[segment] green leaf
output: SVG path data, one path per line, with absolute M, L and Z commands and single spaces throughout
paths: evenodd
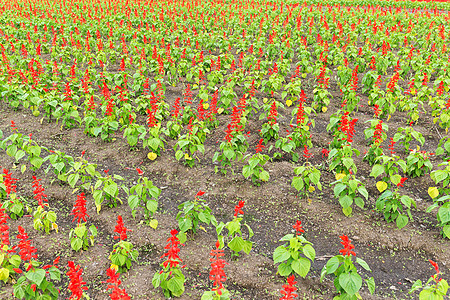
M 181 296 L 184 292 L 185 289 L 184 284 L 184 280 L 181 279 L 177 277 L 174 277 L 170 279 L 168 283 L 168 288 L 172 293 L 175 297 L 177 297 Z
M 351 296 L 357 293 L 360 289 L 362 285 L 362 279 L 360 275 L 354 272 L 350 272 L 352 273 L 344 273 L 340 274 L 339 279 L 339 283 L 341 287 L 345 290 L 345 292 Z
M 331 274 L 335 272 L 338 269 L 339 265 L 339 261 L 338 257 L 334 256 L 335 257 L 330 258 L 327 263 L 326 266 L 326 272 L 327 274 Z
M 383 166 L 379 164 L 375 164 L 372 168 L 372 170 L 369 176 L 371 176 L 375 178 L 382 174 L 384 172 L 384 168 Z
M 274 263 L 279 263 L 283 261 L 285 261 L 291 257 L 290 253 L 284 246 L 280 246 L 276 248 L 273 254 L 273 257 Z
M 311 266 L 311 262 L 309 259 L 302 257 L 301 256 L 298 260 L 294 260 L 291 265 L 292 269 L 298 274 L 302 277 L 305 278 L 309 271 Z
M 304 186 L 304 182 L 302 177 L 300 176 L 294 176 L 292 182 L 292 186 L 298 191 L 300 191 Z
M 158 288 L 160 286 L 161 280 L 161 274 L 159 274 L 159 271 L 155 273 L 152 279 L 152 284 L 154 288 Z
M 304 255 L 312 261 L 314 261 L 316 253 L 315 254 L 315 249 L 309 244 L 307 244 L 303 246 L 303 251 Z
M 252 248 L 252 244 L 254 244 L 250 241 L 245 241 L 244 239 L 243 250 L 246 254 L 249 254 Z
M 180 231 L 185 232 L 192 228 L 192 221 L 190 219 L 186 218 L 187 219 L 180 219 L 178 223 L 180 230 Z
M 244 241 L 241 236 L 236 236 L 228 243 L 228 247 L 235 252 L 240 252 L 244 247 Z
M 36 270 L 31 270 L 29 271 L 25 274 L 26 278 L 33 282 L 34 283 L 38 286 L 40 285 L 45 277 L 46 272 L 42 269 L 34 269 Z
M 140 199 L 137 195 L 130 195 L 128 198 L 128 203 L 129 207 L 133 210 L 139 205 Z
M 335 185 L 334 189 L 334 193 L 335 197 L 339 197 L 340 193 L 346 189 L 346 185 L 342 183 L 339 183 Z
M 249 178 L 247 177 L 251 176 L 252 172 L 252 170 L 250 166 L 249 165 L 245 165 L 244 164 L 242 173 L 245 178 Z
M 396 220 L 396 224 L 399 229 L 400 229 L 406 226 L 407 225 L 409 220 L 408 221 L 408 216 L 400 214 L 400 216 L 399 214 Z
M 260 174 L 259 176 L 261 180 L 265 182 L 269 180 L 269 173 L 267 171 L 263 170 Z
M 278 266 L 278 271 L 279 275 L 284 277 L 288 276 L 292 273 L 292 269 L 290 265 L 286 263 L 283 263 Z
M 370 293 L 373 294 L 374 294 L 375 288 L 375 282 L 373 277 L 369 277 L 371 278 L 365 280 L 368 287 Z
M 80 175 L 77 173 L 73 174 L 70 174 L 68 178 L 68 182 L 71 187 L 74 188 L 75 185 L 79 179 Z
M 118 187 L 116 183 L 115 182 L 111 182 L 104 187 L 103 190 L 112 197 L 116 197 L 118 192 Z
M 371 271 L 370 267 L 368 265 L 364 260 L 360 258 L 356 258 L 356 262 L 362 267 L 366 270 L 369 271 Z

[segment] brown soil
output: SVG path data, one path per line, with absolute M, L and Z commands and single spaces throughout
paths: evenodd
M 66 272 L 67 261 L 72 260 L 83 267 L 83 279 L 88 283 L 90 299 L 107 299 L 105 270 L 109 267 L 108 257 L 114 243 L 113 234 L 117 216 L 122 214 L 126 228 L 133 229 L 128 238 L 139 251 L 139 259 L 128 272 L 121 276 L 122 284 L 134 299 L 164 299 L 160 289 L 155 290 L 151 284 L 152 275 L 160 269 L 161 258 L 170 230 L 177 227 L 176 216 L 179 204 L 194 197 L 199 190 L 206 191 L 204 198 L 219 221 L 226 222 L 232 218 L 234 205 L 240 200 L 245 200 L 245 219 L 255 232 L 253 249 L 249 255 L 243 255 L 233 262 L 227 249 L 225 258 L 230 264 L 224 268 L 227 275 L 226 286 L 234 299 L 279 299 L 284 278 L 278 275 L 272 260 L 273 250 L 282 243 L 278 240 L 286 234 L 293 232 L 292 226 L 297 219 L 303 222 L 306 238 L 313 243 L 317 257 L 306 279 L 298 278 L 301 299 L 332 299 L 334 288 L 329 276 L 323 283 L 319 283 L 320 271 L 328 259 L 337 254 L 341 248 L 339 235 L 348 235 L 355 245 L 357 256 L 367 261 L 373 272 L 377 288 L 375 296 L 369 295 L 367 288 L 363 288 L 362 299 L 417 298 L 406 293 L 417 278 L 426 281 L 434 272 L 427 259 L 438 261 L 445 278 L 449 274 L 450 256 L 450 242 L 441 238 L 435 213 L 424 213 L 431 201 L 426 191 L 432 182 L 429 176 L 406 180 L 404 192 L 417 200 L 418 209 L 413 211 L 414 221 L 400 231 L 391 223 L 386 223 L 380 213 L 374 211 L 374 203 L 379 194 L 375 187 L 375 180 L 369 176 L 371 167 L 359 157 L 355 161 L 358 167 L 357 177 L 366 185 L 370 195 L 365 210 L 355 209 L 352 217 L 345 217 L 328 184 L 334 181 L 334 175 L 327 171 L 327 165 L 320 153 L 321 148 L 326 147 L 331 138 L 325 129 L 331 115 L 341 105 L 337 92 L 328 112 L 315 116 L 316 126 L 313 130 L 313 163 L 321 166 L 324 190 L 313 195 L 311 203 L 297 196 L 296 190 L 291 187 L 294 165 L 287 159 L 269 162 L 266 167 L 270 174 L 270 181 L 258 187 L 241 175 L 242 163 L 234 164 L 234 174 L 228 173 L 226 177 L 215 173 L 212 158 L 224 136 L 224 130 L 230 116 L 220 115 L 221 125 L 207 137 L 205 155 L 199 155 L 199 163 L 191 170 L 175 160 L 173 148 L 175 141 L 170 139 L 165 152 L 154 161 L 148 161 L 146 152 L 131 151 L 119 132 L 115 141 L 108 143 L 84 135 L 82 129 L 61 130 L 61 124 L 41 122 L 25 110 L 14 111 L 3 104 L 0 108 L 0 128 L 8 136 L 10 120 L 14 120 L 20 132 L 32 135 L 39 144 L 77 157 L 85 149 L 88 161 L 99 164 L 98 169 L 121 175 L 130 183 L 137 180 L 136 166 L 143 169 L 154 184 L 162 189 L 158 211 L 155 217 L 160 223 L 156 230 L 145 224 L 141 213 L 134 220 L 126 203 L 116 208 L 103 207 L 100 214 L 96 213 L 92 198 L 88 198 L 88 224 L 95 224 L 99 229 L 99 235 L 94 246 L 83 252 L 71 251 L 68 233 L 75 226 L 69 214 L 76 198 L 68 185 L 60 185 L 57 181 L 50 183 L 52 177 L 39 170 L 36 174 L 46 189 L 50 206 L 58 215 L 59 233 L 43 234 L 33 229 L 31 216 L 10 222 L 12 244 L 16 244 L 17 226 L 22 225 L 31 236 L 33 245 L 38 248 L 38 256 L 41 261 L 48 262 L 61 255 L 60 269 Z M 213 226 L 189 239 L 181 249 L 180 256 L 186 264 L 186 293 L 179 299 L 199 299 L 204 291 L 212 288 L 209 279 L 209 254 L 217 237 Z M 18 193 L 31 196 L 31 177 L 34 173 L 28 170 L 22 175 L 19 168 L 14 169 L 13 161 L 3 151 L 0 157 L 0 166 L 11 169 L 14 177 L 18 178 Z M 353 145 L 363 152 L 368 149 L 364 140 L 365 121 L 372 118 L 372 109 L 363 105 L 355 115 L 359 119 Z M 430 118 L 423 115 L 415 129 L 423 133 L 427 143 L 423 148 L 434 152 L 438 142 L 437 129 L 429 122 Z M 389 136 L 393 136 L 399 126 L 406 126 L 406 113 L 396 113 L 389 121 Z M 263 121 L 252 120 L 245 129 L 252 131 L 249 138 L 250 152 L 255 147 L 259 138 L 257 132 Z M 278 112 L 285 117 L 280 119 L 282 133 L 288 126 L 292 107 Z M 181 90 L 172 88 L 166 91 L 170 104 L 181 95 Z M 69 296 L 65 275 L 59 286 L 62 300 Z M 10 299 L 12 288 L 9 284 L 0 291 L 0 299 Z M 404 160 L 407 154 L 396 148 Z M 367 103 L 367 98 L 362 96 L 361 104 Z M 434 161 L 435 168 L 440 158 Z

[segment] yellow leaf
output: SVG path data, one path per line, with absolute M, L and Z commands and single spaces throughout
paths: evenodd
M 269 98 L 263 98 L 263 102 L 266 103 L 267 103 L 268 99 Z
M 147 159 L 154 160 L 157 158 L 157 154 L 153 153 L 154 152 L 149 152 L 147 156 L 149 158 Z
M 220 108 L 216 111 L 218 111 L 218 114 L 220 114 L 225 110 L 222 108 Z
M 305 126 L 304 129 L 308 131 L 309 130 L 309 126 Z
M 1 280 L 5 281 L 9 276 L 9 270 L 5 268 L 1 268 L 0 271 L 0 280 Z
M 204 103 L 203 105 L 203 109 L 207 110 L 209 108 L 209 104 L 208 103 Z
M 391 117 L 391 115 L 388 115 L 387 121 L 389 121 Z
M 433 199 L 436 198 L 439 194 L 439 190 L 435 187 L 430 187 L 428 188 L 428 192 L 429 196 Z
M 187 154 L 189 153 L 185 153 L 185 158 L 184 156 L 185 160 L 192 160 L 192 158 Z
M 101 209 L 101 205 L 100 204 L 96 204 L 97 213 L 98 215 Z
M 417 151 L 420 151 L 420 147 L 421 146 L 417 145 Z
M 118 267 L 118 266 L 114 264 L 111 264 L 110 269 L 114 269 L 117 273 Z
M 286 100 L 286 104 L 289 108 L 292 104 L 292 101 L 290 100 Z
M 156 219 L 152 219 L 150 222 L 150 224 L 149 224 L 151 228 L 156 229 L 158 225 L 158 221 Z
M 336 174 L 335 178 L 337 179 L 335 180 L 340 180 L 344 178 L 345 177 L 347 176 L 343 173 L 339 173 L 337 174 Z
M 309 186 L 308 191 L 310 192 L 314 192 L 315 190 L 316 189 L 312 186 Z
M 58 225 L 56 223 L 52 223 L 52 229 L 54 229 L 58 234 Z
M 311 204 L 312 203 L 312 199 L 308 198 L 308 204 Z
M 199 226 L 199 228 L 203 230 L 205 232 L 207 232 L 205 228 L 203 226 Z
M 322 111 L 323 113 L 327 112 L 327 107 L 322 107 Z
M 381 192 L 382 192 L 387 189 L 388 186 L 386 182 L 382 181 L 378 181 L 376 184 L 376 186 L 380 193 Z

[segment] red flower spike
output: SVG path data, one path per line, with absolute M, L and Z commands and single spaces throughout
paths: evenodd
M 139 175 L 143 175 L 144 173 L 141 169 L 137 168 L 136 167 L 136 171 L 137 171 Z
M 299 235 L 300 235 L 300 234 L 305 232 L 302 228 L 301 221 L 297 220 L 296 222 L 297 223 L 293 225 L 293 227 L 296 231 L 296 234 Z
M 351 255 L 356 256 L 356 253 L 353 251 L 351 250 L 355 248 L 355 246 L 351 244 L 351 240 L 345 235 L 341 236 L 340 237 L 342 241 L 343 242 L 340 242 L 344 247 L 345 248 L 338 251 L 344 256 L 349 256 Z
M 114 239 L 118 239 L 123 240 L 127 239 L 127 235 L 126 232 L 132 230 L 127 229 L 124 225 L 121 214 L 119 215 L 117 219 L 117 224 L 114 231 L 115 232 L 119 234 L 118 236 L 114 236 Z
M 83 292 L 87 290 L 86 284 L 81 277 L 83 269 L 78 265 L 75 266 L 74 262 L 73 261 L 69 261 L 68 263 L 69 271 L 65 274 L 69 277 L 70 281 L 68 287 L 68 288 L 72 294 L 69 299 L 70 300 L 79 300 L 83 298 Z
M 287 284 L 283 285 L 283 289 L 280 293 L 284 296 L 279 299 L 282 300 L 291 300 L 297 297 L 299 295 L 295 293 L 294 293 L 297 289 L 297 288 L 293 286 L 298 282 L 296 281 L 294 275 L 292 275 L 287 278 Z
M 197 197 L 201 196 L 205 194 L 205 192 L 200 190 L 196 195 L 196 197 Z
M 397 187 L 404 187 L 404 182 L 409 178 L 405 177 L 402 177 L 400 181 L 397 185 Z
M 41 184 L 40 183 L 41 179 L 37 179 L 36 176 L 32 176 L 33 180 L 33 184 L 32 186 L 34 189 L 33 193 L 35 194 L 34 199 L 38 201 L 39 206 L 40 206 L 43 208 L 49 204 L 45 203 L 44 205 L 44 202 L 47 202 L 47 195 L 43 192 L 45 191 Z
M 245 203 L 245 201 L 239 201 L 237 206 L 236 204 L 234 211 L 235 211 L 234 216 L 235 217 L 237 217 L 239 213 L 240 214 L 244 214 L 244 211 L 243 213 L 242 209 Z
M 209 254 L 213 257 L 210 258 L 211 266 L 211 270 L 209 274 L 209 278 L 213 281 L 213 286 L 212 291 L 216 291 L 218 295 L 222 295 L 223 283 L 227 278 L 223 269 L 228 263 L 223 259 L 219 258 L 224 256 L 224 249 L 219 249 L 220 243 L 218 240 L 215 245 L 217 249 L 213 249 Z
M 257 152 L 255 153 L 258 153 L 262 151 L 265 146 L 261 143 L 263 143 L 264 139 L 260 139 L 257 146 L 255 151 Z
M 177 267 L 179 264 L 183 262 L 179 256 L 178 257 L 179 250 L 180 252 L 179 245 L 182 245 L 181 244 L 177 236 L 178 232 L 176 229 L 172 229 L 170 233 L 171 233 L 171 237 L 167 239 L 168 243 L 164 249 L 168 250 L 166 253 L 161 256 L 161 258 L 167 257 L 167 260 L 163 262 L 163 268 L 167 268 L 168 265 L 170 269 Z
M 28 235 L 25 231 L 25 230 L 22 226 L 18 226 L 19 233 L 16 238 L 20 240 L 18 244 L 19 245 L 13 246 L 13 250 L 19 249 L 18 253 L 21 257 L 22 261 L 26 262 L 37 258 L 36 251 L 37 253 L 37 249 L 31 245 L 31 241 L 29 240 L 28 239 Z M 30 262 L 28 269 L 32 266 Z
M 119 280 L 119 275 L 121 274 L 117 273 L 114 269 L 109 268 L 106 272 L 109 279 L 105 282 L 108 283 L 108 291 L 111 290 L 110 299 L 113 300 L 129 300 L 131 299 L 124 289 L 119 288 L 120 283 L 121 285 L 121 280 Z
M 78 219 L 77 221 L 78 225 L 81 221 L 82 219 L 85 223 L 86 221 L 86 217 L 89 217 L 86 212 L 87 211 L 86 206 L 86 202 L 84 193 L 79 194 L 81 195 L 77 195 L 77 199 L 75 204 L 72 210 L 71 215 L 74 215 L 73 221 L 72 222 Z

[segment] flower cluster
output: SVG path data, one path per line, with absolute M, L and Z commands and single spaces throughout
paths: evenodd
M 12 173 L 10 173 L 8 169 L 3 169 L 4 178 L 3 179 L 3 183 L 5 186 L 7 195 L 8 195 L 12 192 L 16 193 L 16 185 L 17 179 L 12 177 Z
M 209 278 L 213 281 L 213 287 L 212 291 L 216 291 L 218 295 L 222 295 L 223 283 L 227 278 L 223 268 L 228 264 L 225 260 L 219 257 L 224 256 L 224 250 L 219 250 L 220 244 L 218 240 L 215 245 L 217 249 L 213 249 L 210 254 L 213 258 L 210 258 L 211 266 L 212 269 L 209 274 Z
M 0 203 L 0 254 L 2 250 L 4 245 L 8 246 L 10 242 L 9 241 L 9 226 L 7 225 L 7 221 L 9 218 L 9 216 L 5 213 L 5 209 L 3 208 L 2 207 L 2 203 Z
M 261 143 L 263 143 L 264 139 L 260 139 L 257 146 L 255 151 L 257 152 L 255 153 L 258 153 L 262 151 L 265 146 Z
M 65 274 L 69 277 L 70 281 L 68 287 L 72 294 L 69 299 L 70 300 L 78 300 L 82 299 L 84 291 L 88 289 L 85 285 L 86 285 L 86 281 L 85 283 L 82 278 L 82 273 L 83 269 L 79 265 L 75 265 L 73 261 L 69 261 L 68 263 L 69 271 Z
M 119 234 L 118 236 L 114 236 L 114 239 L 118 239 L 123 240 L 127 239 L 127 235 L 126 232 L 131 230 L 126 228 L 124 225 L 121 214 L 119 215 L 117 219 L 117 224 L 114 231 L 115 232 Z
M 120 273 L 116 273 L 116 270 L 109 268 L 106 272 L 109 279 L 105 282 L 108 283 L 108 291 L 111 290 L 110 299 L 113 300 L 129 300 L 131 299 L 124 289 L 122 289 L 118 286 L 121 284 L 121 280 L 119 279 Z
M 376 125 L 375 130 L 373 136 L 373 141 L 374 145 L 378 146 L 379 145 L 383 142 L 383 125 L 382 127 L 383 121 L 381 120 L 378 121 L 380 122 Z
M 41 179 L 37 179 L 36 176 L 32 176 L 33 180 L 32 186 L 34 189 L 33 193 L 35 194 L 34 199 L 38 201 L 39 206 L 41 206 L 43 208 L 49 204 L 45 203 L 45 204 L 43 203 L 49 201 L 47 200 L 47 196 L 44 192 L 45 190 L 43 187 L 40 183 Z
M 299 219 L 298 221 L 297 219 L 296 224 L 293 225 L 293 227 L 296 231 L 296 235 L 302 235 L 300 234 L 306 232 L 303 229 L 302 225 L 301 225 L 302 223 Z
M 75 204 L 72 210 L 71 215 L 74 215 L 74 218 L 72 222 L 76 220 L 74 219 L 78 219 L 76 223 L 80 223 L 82 219 L 85 223 L 86 221 L 86 217 L 89 217 L 86 212 L 87 211 L 86 206 L 86 201 L 84 193 L 79 194 L 81 195 L 77 195 L 77 199 Z
M 283 285 L 283 290 L 279 292 L 284 296 L 279 299 L 282 300 L 291 300 L 297 297 L 298 295 L 299 294 L 294 293 L 297 289 L 297 288 L 293 286 L 298 282 L 296 280 L 295 282 L 295 277 L 296 276 L 292 275 L 287 278 L 287 284 Z
M 23 262 L 29 261 L 30 262 L 26 270 L 27 271 L 33 267 L 31 263 L 32 258 L 36 259 L 37 257 L 36 253 L 37 249 L 31 245 L 31 241 L 29 240 L 28 239 L 28 235 L 25 231 L 25 230 L 22 226 L 18 226 L 19 234 L 17 235 L 17 239 L 20 239 L 19 244 L 13 247 L 13 250 L 19 249 L 18 254 L 20 255 Z
M 356 248 L 355 247 L 352 243 L 351 245 L 351 240 L 346 235 L 340 236 L 342 242 L 340 242 L 343 246 L 345 248 L 338 251 L 344 256 L 349 256 L 351 255 L 356 256 L 356 254 L 352 249 Z
M 178 246 L 182 244 L 181 243 L 176 235 L 178 234 L 178 230 L 174 229 L 169 233 L 171 233 L 171 237 L 167 239 L 168 244 L 166 245 L 164 249 L 169 250 L 160 257 L 162 258 L 167 257 L 167 258 L 163 263 L 163 268 L 167 268 L 168 265 L 170 269 L 178 266 L 182 261 L 178 254 L 180 250 Z
M 238 214 L 244 214 L 244 212 L 242 210 L 243 206 L 244 208 L 245 202 L 246 201 L 240 201 L 239 200 L 238 205 L 236 205 L 234 209 L 235 213 L 234 212 L 234 217 L 237 218 Z

